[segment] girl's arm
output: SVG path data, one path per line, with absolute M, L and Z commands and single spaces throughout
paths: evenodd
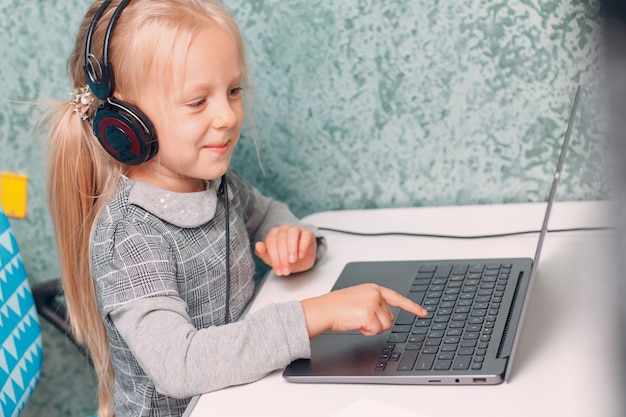
M 275 370 L 283 368 L 295 359 L 310 357 L 310 349 L 303 311 L 300 303 L 294 302 L 270 305 L 246 316 L 244 320 L 223 326 L 215 326 L 198 330 L 192 324 L 184 301 L 176 297 L 151 297 L 128 303 L 110 313 L 109 317 L 148 378 L 153 381 L 158 392 L 164 395 L 181 399 L 235 385 L 252 382 Z
M 428 314 L 423 308 L 393 291 L 374 284 L 365 284 L 340 290 L 302 301 L 270 305 L 246 316 L 244 320 L 223 326 L 216 326 L 198 330 L 192 326 L 185 302 L 176 297 L 153 297 L 133 301 L 111 312 L 109 316 L 143 370 L 154 383 L 159 393 L 176 398 L 184 398 L 234 385 L 255 381 L 275 370 L 283 368 L 295 359 L 310 357 L 309 339 L 327 330 L 340 331 L 358 330 L 367 335 L 377 334 L 391 327 L 394 318 L 388 306 L 400 307 L 422 317 Z

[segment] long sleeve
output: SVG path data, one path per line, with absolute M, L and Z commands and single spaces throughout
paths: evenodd
M 153 381 L 158 392 L 174 398 L 185 398 L 233 385 L 252 382 L 275 370 L 285 366 L 295 359 L 310 357 L 310 347 L 301 304 L 297 302 L 270 305 L 247 316 L 241 321 L 222 326 L 217 326 L 196 330 L 190 321 L 184 301 L 173 297 L 156 297 L 131 302 L 111 313 L 110 317 L 145 373 Z

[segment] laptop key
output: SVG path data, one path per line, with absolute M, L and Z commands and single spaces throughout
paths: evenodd
M 452 270 L 452 266 L 450 265 L 439 265 L 435 273 L 435 278 L 446 278 L 451 275 L 450 274 Z
M 421 318 L 420 320 L 419 318 L 415 324 L 415 327 L 429 327 L 431 323 L 431 319 L 425 318 Z
M 395 324 L 391 330 L 392 333 L 408 333 L 411 331 L 412 327 L 410 324 L 408 325 Z
M 436 357 L 436 354 L 421 354 L 418 359 L 416 364 L 415 365 L 415 370 L 430 370 Z
M 387 343 L 404 343 L 407 341 L 408 337 L 408 333 L 391 333 L 388 338 Z
M 464 356 L 473 355 L 474 353 L 474 348 L 461 348 L 460 350 L 459 348 L 458 354 L 459 356 L 463 355 Z
M 477 343 L 477 341 L 475 340 L 463 340 L 460 346 L 463 348 L 472 348 L 476 347 Z
M 402 310 L 398 313 L 395 322 L 396 325 L 411 325 L 414 323 L 416 316 L 408 311 Z
M 468 265 L 466 264 L 458 264 L 460 265 L 455 265 L 453 269 L 453 273 L 456 275 L 460 274 L 464 274 L 466 273 L 468 269 Z
M 426 292 L 410 292 L 405 296 L 417 304 L 422 304 L 423 300 L 425 296 Z
M 442 339 L 440 338 L 428 338 L 427 340 L 426 338 L 425 345 L 428 346 L 439 346 L 441 343 Z
M 409 343 L 419 343 L 424 341 L 426 337 L 426 335 L 424 334 L 413 334 L 408 338 Z
M 469 369 L 471 358 L 471 356 L 459 356 L 454 360 L 453 365 L 453 369 L 456 370 L 465 370 Z
M 407 350 L 401 354 L 400 359 L 397 370 L 400 371 L 410 371 L 412 370 L 418 355 L 419 351 L 417 350 Z

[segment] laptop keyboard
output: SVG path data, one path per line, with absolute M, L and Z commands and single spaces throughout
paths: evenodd
M 418 318 L 414 315 L 403 310 L 398 313 L 386 344 L 374 370 L 383 371 L 394 364 L 397 370 L 404 372 L 433 370 L 481 370 L 482 368 L 502 299 L 512 268 L 511 264 L 458 264 L 454 265 L 421 265 L 407 297 L 430 311 L 426 318 Z

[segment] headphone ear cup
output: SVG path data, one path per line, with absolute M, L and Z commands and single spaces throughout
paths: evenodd
M 102 103 L 95 111 L 92 123 L 93 132 L 103 147 L 112 157 L 121 162 L 130 165 L 138 165 L 149 160 L 156 155 L 158 148 L 158 138 L 153 125 L 147 116 L 137 108 L 129 103 L 112 98 L 102 101 Z

